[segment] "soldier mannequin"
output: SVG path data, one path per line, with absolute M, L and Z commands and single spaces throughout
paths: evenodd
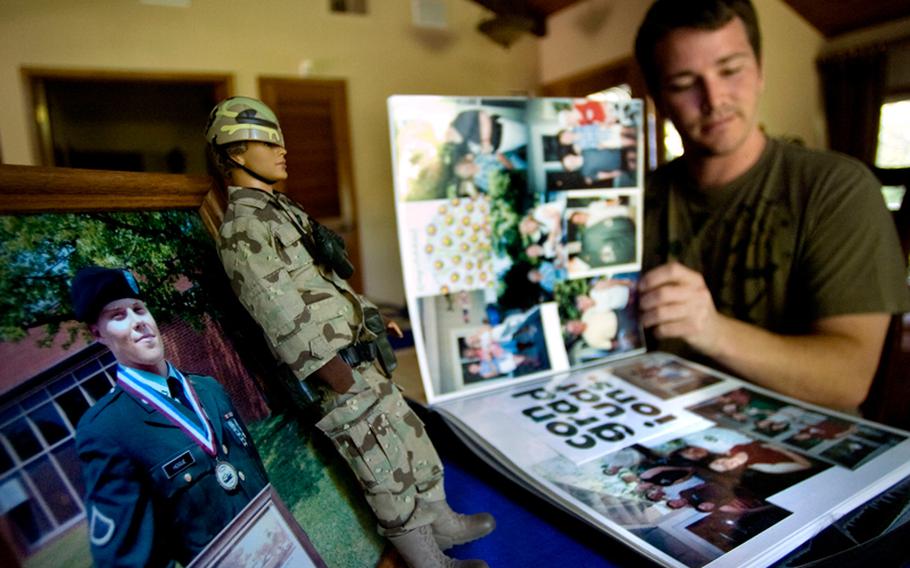
M 274 184 L 287 178 L 284 142 L 275 114 L 259 100 L 234 96 L 218 104 L 211 112 L 205 134 L 213 156 L 228 182 L 228 206 L 220 231 L 219 254 L 235 294 L 262 328 L 271 348 L 299 379 L 322 394 L 323 417 L 316 426 L 328 436 L 355 473 L 378 520 L 378 532 L 388 537 L 412 568 L 452 566 L 487 567 L 482 560 L 457 561 L 443 554 L 444 549 L 485 536 L 496 527 L 490 514 L 461 515 L 452 511 L 445 501 L 442 465 L 420 419 L 411 411 L 390 378 L 395 362 L 378 309 L 345 282 L 353 271 L 340 238 L 311 220 L 299 205 L 273 189 Z M 401 333 L 393 323 L 387 328 Z
M 118 361 L 116 386 L 83 415 L 76 429 L 76 447 L 83 469 L 91 551 L 96 566 L 173 566 L 175 560 L 186 566 L 268 483 L 261 460 L 226 393 L 214 378 L 183 374 L 165 360 L 163 344 L 155 321 L 145 305 L 134 277 L 126 270 L 91 267 L 80 270 L 71 284 L 76 317 L 87 324 L 97 341 L 107 346 Z

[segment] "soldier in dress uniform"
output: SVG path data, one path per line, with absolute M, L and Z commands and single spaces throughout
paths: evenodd
M 390 378 L 396 363 L 379 310 L 345 281 L 353 272 L 341 238 L 310 218 L 300 205 L 273 189 L 274 184 L 287 178 L 284 141 L 275 113 L 259 100 L 234 96 L 218 104 L 211 112 L 205 134 L 213 155 L 228 183 L 228 206 L 220 231 L 219 254 L 236 295 L 261 327 L 275 355 L 289 367 L 297 380 L 321 394 L 323 416 L 316 426 L 328 436 L 355 473 L 378 520 L 378 531 L 388 537 L 412 568 L 444 566 L 487 566 L 482 560 L 455 561 L 441 552 L 446 549 L 484 536 L 493 530 L 496 523 L 490 514 L 461 515 L 452 511 L 445 501 L 442 464 L 419 418 L 413 413 Z
M 186 566 L 268 483 L 265 470 L 249 434 L 224 390 L 214 378 L 182 373 L 165 359 L 164 347 L 155 320 L 149 312 L 135 278 L 128 270 L 91 267 L 78 271 L 71 288 L 76 317 L 87 324 L 95 339 L 109 348 L 117 360 L 116 386 L 83 415 L 76 429 L 76 446 L 86 487 L 85 501 L 92 555 L 97 566 L 172 566 L 176 560 Z

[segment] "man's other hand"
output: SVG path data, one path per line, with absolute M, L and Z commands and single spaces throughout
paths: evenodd
M 716 310 L 711 294 L 701 274 L 677 262 L 671 262 L 653 269 L 645 274 L 639 282 L 641 322 L 645 328 L 652 328 L 656 338 L 680 338 L 697 350 L 709 356 L 713 356 L 718 347 L 719 329 L 722 317 Z

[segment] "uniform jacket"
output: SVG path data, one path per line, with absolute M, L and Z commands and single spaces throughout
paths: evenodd
M 80 421 L 76 433 L 77 452 L 82 463 L 86 490 L 85 502 L 93 558 L 97 566 L 167 566 L 175 559 L 185 566 L 268 483 L 264 469 L 251 437 L 221 386 L 211 377 L 187 375 L 212 425 L 216 438 L 217 456 L 211 457 L 196 443 L 158 411 L 118 385 L 87 412 Z M 214 475 L 216 460 L 228 461 L 238 470 L 239 486 L 230 494 L 218 484 Z
M 274 352 L 302 380 L 333 358 L 338 351 L 358 340 L 369 341 L 377 337 L 363 326 L 363 309 L 375 306 L 356 292 L 330 269 L 315 263 L 305 243 L 310 237 L 309 217 L 296 203 L 279 193 L 270 194 L 260 189 L 230 187 L 229 204 L 220 232 L 219 254 L 235 294 L 262 328 Z

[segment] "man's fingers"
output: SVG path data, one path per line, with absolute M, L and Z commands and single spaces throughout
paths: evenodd
M 651 288 L 646 291 L 640 291 L 639 305 L 642 310 L 648 310 L 661 305 L 679 303 L 688 303 L 700 300 L 700 294 L 708 292 L 702 280 L 671 280 L 657 287 Z
M 641 278 L 639 284 L 639 291 L 643 294 L 672 282 L 671 269 L 671 265 L 665 264 L 651 270 L 644 274 Z
M 676 322 L 684 320 L 690 315 L 687 304 L 675 303 L 673 304 L 664 304 L 648 310 L 642 313 L 641 318 L 641 322 L 642 326 L 648 328 Z
M 671 262 L 648 271 L 640 280 L 639 288 L 642 293 L 670 284 L 684 284 L 696 281 L 701 278 L 700 274 L 692 270 L 677 262 Z
M 398 338 L 403 338 L 404 334 L 403 332 L 396 322 L 390 320 L 387 324 L 387 330 L 391 332 Z

